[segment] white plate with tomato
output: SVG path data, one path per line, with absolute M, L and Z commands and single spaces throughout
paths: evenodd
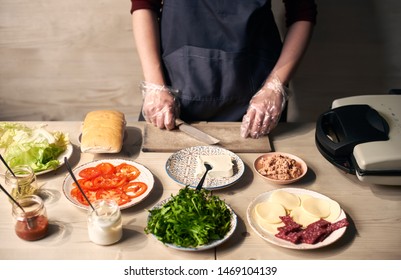
M 80 186 L 88 198 L 91 202 L 100 199 L 110 198 L 115 200 L 120 206 L 120 210 L 125 209 L 137 204 L 147 197 L 153 188 L 154 184 L 154 178 L 152 173 L 144 166 L 134 161 L 119 159 L 103 159 L 86 163 L 73 169 L 73 172 Z M 76 206 L 84 209 L 88 209 L 89 205 L 69 173 L 63 181 L 63 191 L 66 198 Z

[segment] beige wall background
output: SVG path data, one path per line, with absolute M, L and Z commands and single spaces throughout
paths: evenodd
M 141 105 L 141 98 L 138 86 L 142 77 L 132 32 L 129 0 L 70 0 L 66 1 L 46 0 L 0 0 L 0 121 L 25 120 L 83 120 L 86 113 L 92 110 L 113 108 L 124 112 L 128 120 L 137 120 Z M 311 44 L 291 84 L 292 96 L 289 109 L 289 121 L 315 121 L 320 114 L 328 109 L 334 99 L 347 96 L 365 94 L 387 94 L 391 88 L 401 88 L 401 0 L 318 0 L 318 21 Z M 278 22 L 282 23 L 282 0 L 273 0 Z

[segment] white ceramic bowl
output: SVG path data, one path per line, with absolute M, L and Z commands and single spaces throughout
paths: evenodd
M 227 204 L 226 205 L 229 210 L 231 214 L 231 228 L 222 239 L 216 240 L 213 241 L 207 244 L 196 247 L 184 247 L 169 243 L 164 243 L 165 246 L 175 249 L 183 251 L 202 251 L 214 248 L 225 242 L 227 240 L 232 236 L 237 226 L 237 216 L 236 214 L 231 207 Z M 153 210 L 161 207 L 171 199 L 171 197 L 168 198 L 163 200 L 158 203 L 154 206 L 153 206 L 151 210 Z M 156 240 L 157 238 L 154 234 L 151 234 Z M 147 220 L 149 222 L 150 217 L 150 213 Z
M 273 183 L 282 185 L 287 184 L 293 183 L 299 180 L 303 177 L 304 177 L 307 172 L 307 164 L 300 158 L 292 154 L 281 152 L 269 152 L 271 153 L 267 153 L 260 156 L 254 161 L 254 166 L 253 164 L 254 169 L 258 175 L 264 178 L 264 179 Z M 279 155 L 295 160 L 297 163 L 298 167 L 302 169 L 302 173 L 298 177 L 285 180 L 283 180 L 271 178 L 265 175 L 261 174 L 259 170 L 261 169 L 263 164 L 262 161 L 264 159 L 275 156 Z

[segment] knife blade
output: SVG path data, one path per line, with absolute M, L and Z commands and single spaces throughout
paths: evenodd
M 176 119 L 175 123 L 179 130 L 184 132 L 185 133 L 198 140 L 211 145 L 216 144 L 220 142 L 220 140 L 196 128 L 187 123 L 180 119 Z

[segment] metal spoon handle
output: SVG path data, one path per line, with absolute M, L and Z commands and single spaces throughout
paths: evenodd
M 208 165 L 207 167 L 205 164 L 206 170 L 198 184 L 196 188 L 196 191 L 202 190 L 201 189 L 205 180 L 206 176 L 208 172 L 211 168 L 212 167 Z
M 207 170 L 202 177 L 196 188 L 197 191 L 201 190 L 203 184 L 206 176 L 207 174 Z
M 25 214 L 25 211 L 23 207 L 12 197 L 13 196 L 9 194 L 1 184 L 0 185 L 1 190 L 14 202 Z
M 13 177 L 17 177 L 16 176 L 5 160 L 1 154 L 0 155 L 1 160 L 7 168 L 11 173 L 13 176 Z
M 6 191 L 4 187 L 0 184 L 0 187 L 3 192 L 23 211 L 21 212 L 26 213 L 25 209 Z M 30 229 L 34 228 L 35 225 L 32 219 L 32 218 L 27 217 L 26 219 L 27 223 L 28 229 Z
M 64 161 L 69 172 L 75 183 L 81 192 L 83 196 L 86 200 L 94 212 L 95 211 L 97 213 L 95 209 L 86 195 L 82 189 L 75 176 L 67 159 L 65 156 Z

